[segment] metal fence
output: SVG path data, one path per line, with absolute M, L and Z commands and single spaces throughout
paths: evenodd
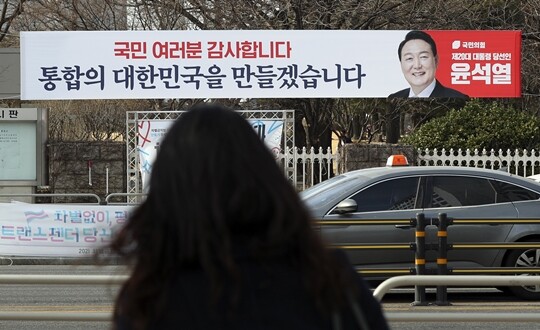
M 513 150 L 459 149 L 446 149 L 418 149 L 416 165 L 423 166 L 452 166 L 473 167 L 491 169 L 501 169 L 513 174 L 521 176 L 528 176 L 540 173 L 540 150 L 517 149 Z M 337 154 L 333 154 L 330 148 L 307 149 L 294 147 L 287 150 L 289 166 L 284 168 L 289 179 L 296 178 L 295 184 L 298 190 L 303 190 L 317 183 L 332 177 L 335 173 L 334 168 L 337 164 Z M 280 155 L 277 160 L 284 164 L 284 156 Z
M 315 184 L 330 178 L 334 175 L 334 166 L 336 159 L 336 155 L 332 154 L 330 146 L 326 149 L 321 147 L 319 149 L 302 147 L 304 148 L 292 147 L 294 148 L 287 148 L 283 154 L 278 154 L 276 158 L 278 162 L 283 169 L 285 175 L 297 189 L 300 191 L 310 187 Z
M 186 111 L 130 111 L 126 113 L 126 142 L 127 146 L 126 150 L 127 156 L 127 193 L 132 194 L 143 193 L 143 181 L 140 173 L 138 139 L 139 133 L 138 128 L 141 123 L 147 121 L 170 121 L 175 120 Z M 286 151 L 294 149 L 295 132 L 294 121 L 294 110 L 243 110 L 237 112 L 248 120 L 281 120 L 283 124 L 282 146 Z M 287 176 L 295 174 L 286 167 L 292 165 L 289 152 L 277 154 L 286 160 L 282 163 L 285 167 Z M 292 180 L 292 177 L 287 177 Z
M 491 169 L 505 169 L 507 172 L 522 176 L 528 176 L 540 173 L 540 150 L 530 150 L 522 149 L 508 150 L 464 149 L 446 149 L 418 149 L 417 165 L 430 165 L 453 166 L 475 167 Z

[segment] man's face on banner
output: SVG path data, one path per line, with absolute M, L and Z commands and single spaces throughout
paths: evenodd
M 410 85 L 413 91 L 417 94 L 427 87 L 435 78 L 435 75 L 437 67 L 437 57 L 433 55 L 433 51 L 428 43 L 419 39 L 414 39 L 405 43 L 402 49 L 401 56 L 401 67 L 405 78 Z

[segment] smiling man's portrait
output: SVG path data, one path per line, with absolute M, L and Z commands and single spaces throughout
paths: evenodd
M 454 89 L 443 86 L 440 82 L 436 80 L 436 72 L 439 61 L 436 44 L 432 37 L 426 32 L 414 30 L 407 33 L 404 40 L 399 44 L 398 51 L 398 57 L 400 61 L 403 74 L 410 87 L 389 95 L 390 98 L 428 97 L 451 98 L 468 98 L 468 96 Z

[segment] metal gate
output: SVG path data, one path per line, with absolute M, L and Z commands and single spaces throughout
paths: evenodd
M 126 113 L 127 172 L 127 194 L 142 194 L 142 178 L 139 169 L 139 154 L 137 146 L 138 132 L 137 128 L 139 122 L 144 121 L 175 120 L 186 111 L 132 111 Z M 244 110 L 238 111 L 245 119 L 276 120 L 283 120 L 283 132 L 281 153 L 275 156 L 284 168 L 284 172 L 291 183 L 295 178 L 295 164 L 293 155 L 295 131 L 294 124 L 294 110 Z M 141 196 L 130 196 L 127 203 L 134 203 L 138 202 Z

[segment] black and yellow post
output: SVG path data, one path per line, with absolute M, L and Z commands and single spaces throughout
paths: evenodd
M 437 234 L 438 240 L 438 248 L 437 267 L 437 271 L 438 275 L 448 275 L 448 269 L 447 264 L 448 238 L 447 229 L 451 222 L 445 213 L 440 213 L 438 216 L 438 230 Z M 447 286 L 437 286 L 436 293 L 436 300 L 435 304 L 439 306 L 446 306 L 450 305 L 447 299 Z
M 416 217 L 415 246 L 416 244 L 415 257 L 415 267 L 417 275 L 424 275 L 426 270 L 425 249 L 425 234 L 426 222 L 424 213 L 419 213 Z M 426 291 L 424 286 L 415 285 L 415 300 L 411 305 L 418 306 L 423 306 L 427 305 L 426 296 Z

